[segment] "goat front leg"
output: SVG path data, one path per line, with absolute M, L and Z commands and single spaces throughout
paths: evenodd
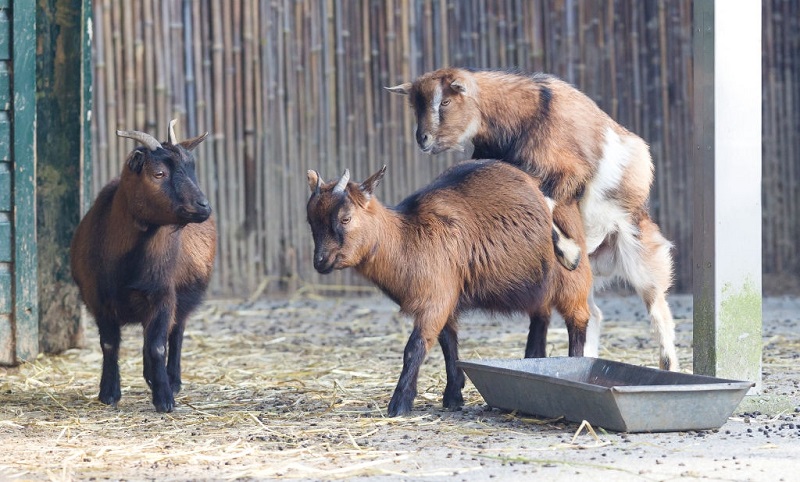
M 415 326 L 411 334 L 404 350 L 403 367 L 399 380 L 388 407 L 388 416 L 393 417 L 405 414 L 411 411 L 413 405 L 413 401 L 417 394 L 417 380 L 420 367 L 427 353 L 427 348 L 419 327 Z
M 551 232 L 554 250 L 556 257 L 560 264 L 568 270 L 573 271 L 578 267 L 582 254 L 582 250 L 579 244 L 562 231 L 554 218 L 551 225 Z M 552 215 L 556 207 L 556 203 L 551 197 L 544 197 Z
M 396 388 L 388 408 L 388 415 L 392 417 L 410 412 L 413 406 L 413 401 L 417 394 L 417 382 L 420 367 L 428 351 L 438 338 L 453 311 L 452 309 L 445 309 L 435 314 L 429 313 L 418 315 L 415 320 L 414 327 L 405 348 L 403 368 Z M 443 303 L 442 306 L 451 307 L 455 306 L 455 300 L 450 303 Z
M 159 307 L 153 320 L 145 326 L 143 350 L 143 374 L 145 379 L 152 391 L 152 402 L 157 412 L 171 412 L 174 407 L 174 399 L 166 369 L 167 334 L 172 315 L 172 306 L 168 304 Z
M 118 362 L 120 343 L 121 339 L 120 326 L 117 321 L 108 317 L 98 317 L 98 325 L 101 347 L 103 355 L 102 373 L 100 383 L 99 399 L 102 403 L 116 407 L 117 403 L 121 398 L 120 379 Z
M 169 348 L 167 364 L 167 372 L 169 379 L 169 383 L 173 394 L 179 393 L 182 387 L 181 374 L 181 361 L 182 343 L 185 329 L 186 317 L 179 319 L 170 333 L 168 338 Z
M 456 319 L 451 317 L 440 334 L 438 339 L 443 353 L 445 362 L 447 383 L 444 391 L 443 402 L 443 407 L 449 409 L 458 409 L 463 406 L 463 399 L 462 390 L 465 384 L 465 376 L 463 371 L 456 364 L 458 357 L 458 346 L 457 323 Z

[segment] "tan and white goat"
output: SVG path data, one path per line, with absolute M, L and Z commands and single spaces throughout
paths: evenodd
M 589 98 L 571 85 L 553 76 L 538 74 L 531 76 L 501 71 L 444 68 L 424 74 L 414 81 L 387 88 L 391 92 L 408 96 L 417 119 L 416 140 L 421 150 L 434 154 L 449 150 L 464 151 L 475 159 L 499 159 L 518 166 L 539 179 L 543 193 L 555 202 L 555 211 L 575 200 L 579 201 L 595 284 L 598 289 L 616 278 L 627 281 L 644 301 L 650 315 L 652 329 L 660 348 L 659 364 L 662 369 L 678 370 L 678 363 L 674 343 L 674 321 L 665 297 L 672 280 L 671 243 L 665 239 L 648 214 L 648 200 L 653 177 L 653 166 L 647 144 L 613 120 Z M 598 356 L 602 315 L 591 294 L 590 298 L 591 316 L 585 349 L 586 356 Z M 576 234 L 563 229 L 568 237 Z

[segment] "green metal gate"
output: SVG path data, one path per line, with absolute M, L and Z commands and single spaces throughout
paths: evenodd
M 35 53 L 36 37 L 35 28 L 36 8 L 34 2 L 0 0 L 0 363 L 7 364 L 31 358 L 38 353 L 37 256 L 36 244 L 35 175 L 36 162 L 34 153 L 35 89 Z

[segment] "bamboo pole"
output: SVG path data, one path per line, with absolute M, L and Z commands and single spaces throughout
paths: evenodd
M 155 93 L 156 85 L 156 69 L 154 52 L 152 50 L 155 41 L 154 37 L 153 4 L 152 0 L 143 0 L 142 5 L 143 31 L 143 43 L 142 47 L 143 62 L 144 86 L 145 118 L 144 125 L 140 127 L 147 132 L 152 132 L 157 126 Z
M 108 64 L 105 50 L 109 47 L 109 41 L 105 34 L 107 30 L 105 25 L 107 17 L 106 13 L 105 2 L 94 2 L 94 9 L 95 29 L 94 33 L 95 43 L 95 54 L 94 91 L 98 100 L 94 103 L 95 113 L 93 117 L 93 122 L 96 126 L 93 139 L 94 145 L 92 151 L 95 155 L 93 170 L 92 189 L 94 193 L 99 193 L 102 180 L 108 178 L 107 168 L 109 156 L 107 105 L 104 101 L 108 98 L 106 87 L 106 81 L 108 74 Z

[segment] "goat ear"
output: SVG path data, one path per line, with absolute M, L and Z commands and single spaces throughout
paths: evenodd
M 142 151 L 137 149 L 132 152 L 128 157 L 127 164 L 130 170 L 138 174 L 142 171 L 145 160 L 145 155 Z
M 383 87 L 388 91 L 395 94 L 404 95 L 409 95 L 412 85 L 411 81 L 405 83 L 401 84 L 391 87 Z
M 365 195 L 367 199 L 371 198 L 375 188 L 380 183 L 384 176 L 387 168 L 385 164 L 380 170 L 372 175 L 367 179 L 360 184 L 360 189 Z
M 208 135 L 208 132 L 206 132 L 193 138 L 187 139 L 178 144 L 189 151 L 193 151 L 196 147 L 206 139 Z
M 467 82 L 463 79 L 455 79 L 449 86 L 456 92 L 460 94 L 468 94 Z
M 318 172 L 314 170 L 308 170 L 307 172 L 308 184 L 310 189 L 312 193 L 316 194 L 320 194 L 320 189 L 323 182 Z

